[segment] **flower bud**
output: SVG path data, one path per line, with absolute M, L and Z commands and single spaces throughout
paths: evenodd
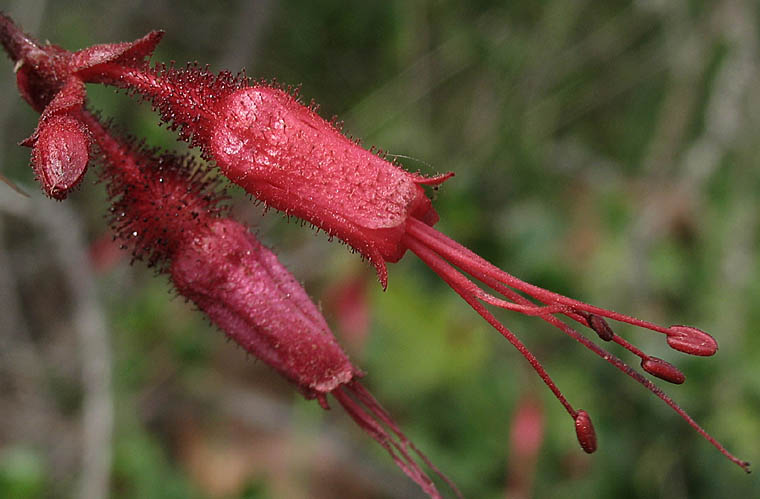
M 53 116 L 46 120 L 41 121 L 33 141 L 32 165 L 38 179 L 47 195 L 58 200 L 64 199 L 71 190 L 78 185 L 84 175 L 89 158 L 91 140 L 87 129 L 80 121 L 69 115 L 62 114 Z

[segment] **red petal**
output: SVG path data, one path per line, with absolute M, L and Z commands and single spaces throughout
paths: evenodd
M 147 56 L 151 55 L 157 45 L 160 41 L 163 35 L 163 31 L 158 31 L 154 30 L 143 37 L 132 42 L 123 42 L 119 43 L 95 45 L 78 51 L 73 54 L 70 63 L 70 71 L 73 73 L 84 69 L 91 68 L 97 65 L 110 62 L 131 65 L 142 60 Z
M 45 109 L 40 119 L 43 120 L 47 119 L 53 115 L 79 109 L 83 107 L 86 95 L 86 90 L 84 82 L 75 77 L 70 77 L 65 83 L 63 87 L 55 96 Z

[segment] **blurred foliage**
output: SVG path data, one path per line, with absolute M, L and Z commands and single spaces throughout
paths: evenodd
M 667 390 L 707 429 L 740 457 L 760 463 L 760 338 L 754 331 L 760 319 L 760 210 L 759 127 L 760 10 L 752 0 L 524 1 L 419 2 L 255 1 L 23 2 L 5 7 L 30 32 L 68 48 L 137 37 L 154 28 L 167 30 L 155 60 L 197 60 L 216 69 L 241 69 L 258 79 L 298 85 L 305 102 L 315 99 L 323 116 L 339 115 L 347 133 L 383 148 L 411 170 L 457 173 L 433 195 L 442 220 L 437 227 L 501 267 L 529 282 L 631 315 L 666 324 L 686 322 L 713 332 L 722 348 L 713 359 L 692 359 L 667 350 L 660 336 L 621 326 L 617 331 L 685 370 L 687 383 Z M 526 362 L 412 255 L 391 267 L 388 292 L 380 292 L 370 269 L 356 264 L 359 257 L 273 212 L 266 215 L 233 188 L 236 210 L 280 255 L 318 301 L 336 277 L 363 273 L 370 287 L 371 335 L 352 357 L 368 374 L 364 380 L 418 446 L 471 497 L 504 497 L 511 460 L 508 450 L 511 417 L 522 395 L 533 392 L 543 403 L 545 434 L 530 493 L 535 497 L 757 497 L 760 479 L 744 475 L 655 398 L 608 365 L 536 319 L 507 314 L 498 315 L 536 353 L 574 405 L 589 410 L 598 431 L 599 451 L 586 457 L 577 446 L 571 420 L 531 372 Z M 110 321 L 117 409 L 112 482 L 113 497 L 310 497 L 407 495 L 417 493 L 386 456 L 343 415 L 324 412 L 212 330 L 183 300 L 172 300 L 165 279 L 125 261 L 98 277 Z M 74 490 L 78 460 L 63 477 L 49 458 L 57 430 L 47 429 L 35 437 L 1 434 L 0 497 L 32 497 Z M 27 152 L 14 144 L 31 133 L 37 118 L 12 91 L 11 64 L 3 63 L 1 104 L 10 117 L 2 135 L 2 173 L 34 190 Z M 108 89 L 92 87 L 90 102 L 122 127 L 163 147 L 182 148 L 157 123 L 150 109 Z M 51 315 L 62 298 L 30 284 L 19 291 L 34 343 L 59 343 L 74 334 Z M 52 398 L 58 419 L 76 421 L 79 402 L 77 387 L 78 368 L 52 363 L 38 389 Z M 66 203 L 75 203 L 93 241 L 105 232 L 103 186 L 87 184 Z M 39 236 L 8 216 L 3 227 L 9 254 L 38 258 L 49 269 Z M 232 410 L 256 393 L 288 409 L 272 428 L 256 413 Z M 340 445 L 362 458 L 341 458 Z

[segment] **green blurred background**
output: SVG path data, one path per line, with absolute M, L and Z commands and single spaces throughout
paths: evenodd
M 760 10 L 753 0 L 525 1 L 420 2 L 252 1 L 5 1 L 1 5 L 30 33 L 70 49 L 139 37 L 157 27 L 167 31 L 154 59 L 209 63 L 213 70 L 246 68 L 249 76 L 301 86 L 302 97 L 320 103 L 320 114 L 344 119 L 346 132 L 397 156 L 407 168 L 429 174 L 453 170 L 457 175 L 434 194 L 440 229 L 525 281 L 661 324 L 686 323 L 711 331 L 722 347 L 715 358 L 689 358 L 667 349 L 661 336 L 616 324 L 616 330 L 649 352 L 679 365 L 688 381 L 667 391 L 735 454 L 760 464 L 760 278 L 760 170 L 757 166 L 760 112 Z M 0 184 L 0 449 L 0 497 L 76 497 L 89 490 L 120 497 L 416 497 L 422 494 L 339 409 L 327 413 L 229 342 L 169 289 L 166 279 L 114 252 L 107 232 L 105 195 L 93 172 L 65 204 L 38 199 L 26 150 L 15 145 L 33 131 L 37 117 L 16 95 L 11 62 L 0 63 L 0 171 L 35 196 L 28 201 Z M 266 213 L 232 188 L 235 211 L 276 251 L 318 302 L 356 364 L 368 372 L 365 382 L 420 448 L 471 497 L 758 497 L 760 480 L 731 464 L 650 393 L 539 320 L 506 313 L 497 315 L 537 354 L 573 404 L 590 412 L 598 431 L 599 451 L 588 457 L 577 447 L 572 422 L 520 356 L 413 255 L 390 267 L 389 291 L 382 292 L 369 266 L 341 245 L 275 213 Z M 162 128 L 149 108 L 109 89 L 91 87 L 91 104 L 124 128 L 156 145 L 184 149 Z M 518 408 L 533 408 L 535 428 L 544 437 L 535 459 L 510 449 L 510 433 Z M 104 318 L 89 338 L 83 331 L 89 312 Z M 86 460 L 90 452 L 113 458 L 104 470 Z M 67 232 L 82 234 L 61 258 Z M 113 440 L 107 438 L 109 401 L 113 401 Z M 353 289 L 355 300 L 340 299 Z

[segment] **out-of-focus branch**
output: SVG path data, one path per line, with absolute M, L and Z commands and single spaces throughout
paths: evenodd
M 72 297 L 74 326 L 79 336 L 84 394 L 82 421 L 82 471 L 78 493 L 79 497 L 96 499 L 108 497 L 112 450 L 111 443 L 113 420 L 113 401 L 111 391 L 111 357 L 104 314 L 97 298 L 94 277 L 90 269 L 81 223 L 66 204 L 58 204 L 42 198 L 37 192 L 31 199 L 26 199 L 15 193 L 3 191 L 0 195 L 0 208 L 7 212 L 31 221 L 45 230 L 52 243 L 50 247 L 55 249 L 54 256 L 59 260 Z M 19 2 L 9 7 L 9 11 L 24 21 L 24 26 L 33 33 L 37 31 L 47 4 L 45 0 Z M 0 126 L 6 126 L 8 119 L 8 109 L 4 106 L 0 111 Z
M 647 253 L 654 239 L 682 213 L 684 204 L 697 199 L 703 186 L 712 176 L 727 153 L 735 149 L 742 138 L 742 123 L 745 117 L 744 104 L 753 88 L 751 84 L 758 72 L 757 57 L 757 34 L 751 21 L 752 17 L 746 1 L 725 1 L 713 10 L 704 25 L 711 28 L 711 37 L 684 36 L 675 29 L 668 45 L 671 49 L 674 84 L 668 102 L 680 105 L 666 105 L 654 136 L 649 156 L 645 161 L 649 174 L 646 185 L 660 188 L 650 188 L 647 201 L 641 203 L 645 208 L 631 236 L 632 259 L 635 267 L 631 273 L 631 282 L 642 288 L 646 287 L 644 267 Z M 688 124 L 681 116 L 692 111 L 687 107 L 695 105 L 697 101 L 685 102 L 683 96 L 700 71 L 704 71 L 708 64 L 709 44 L 722 40 L 729 43 L 728 53 L 715 76 L 711 92 L 707 100 L 704 129 L 681 155 L 679 163 L 673 164 L 673 157 Z M 752 231 L 756 224 L 753 210 L 737 209 L 736 220 L 726 220 L 726 226 L 741 227 L 741 230 L 729 231 L 733 236 L 727 242 L 724 263 L 724 277 L 729 282 L 743 279 L 751 275 L 748 242 L 754 238 Z M 677 171 L 678 185 L 661 180 L 672 176 Z M 684 4 L 679 15 L 687 17 Z M 721 317 L 733 317 L 733 314 L 720 314 Z M 724 323 L 723 330 L 732 329 Z M 691 63 L 683 64 L 686 59 L 692 59 Z M 681 126 L 680 130 L 674 130 L 674 126 Z M 734 300 L 722 300 L 733 304 Z
M 415 486 L 401 475 L 380 469 L 368 458 L 363 450 L 358 448 L 349 434 L 341 428 L 332 425 L 324 427 L 318 443 L 306 447 L 313 449 L 314 454 L 318 453 L 336 462 L 338 468 L 355 481 L 369 484 L 383 495 L 391 497 L 416 497 L 419 493 Z M 282 429 L 284 422 L 289 422 L 292 418 L 292 406 L 281 402 L 261 392 L 256 392 L 247 387 L 230 386 L 228 382 L 210 383 L 213 388 L 198 394 L 204 397 L 213 395 L 214 401 L 212 405 L 228 418 L 242 422 L 250 428 L 272 432 Z M 299 438 L 299 447 L 305 443 Z
M 112 451 L 111 440 L 113 421 L 113 402 L 111 390 L 111 356 L 105 317 L 98 300 L 94 277 L 91 271 L 80 221 L 65 203 L 54 203 L 35 192 L 31 198 L 24 198 L 4 186 L 0 201 L 0 210 L 30 221 L 43 229 L 50 239 L 50 247 L 54 249 L 53 257 L 58 260 L 67 283 L 72 301 L 73 323 L 79 337 L 82 367 L 82 377 L 84 396 L 82 422 L 83 454 L 82 473 L 78 497 L 98 499 L 108 497 L 110 468 Z
M 67 281 L 73 301 L 74 325 L 79 337 L 83 377 L 84 399 L 82 426 L 83 435 L 83 472 L 80 484 L 79 497 L 88 498 L 106 498 L 109 494 L 109 480 L 112 448 L 111 443 L 113 420 L 113 401 L 111 391 L 111 355 L 105 318 L 97 297 L 95 282 L 88 259 L 81 222 L 66 204 L 40 200 L 36 204 L 36 219 L 45 229 Z

